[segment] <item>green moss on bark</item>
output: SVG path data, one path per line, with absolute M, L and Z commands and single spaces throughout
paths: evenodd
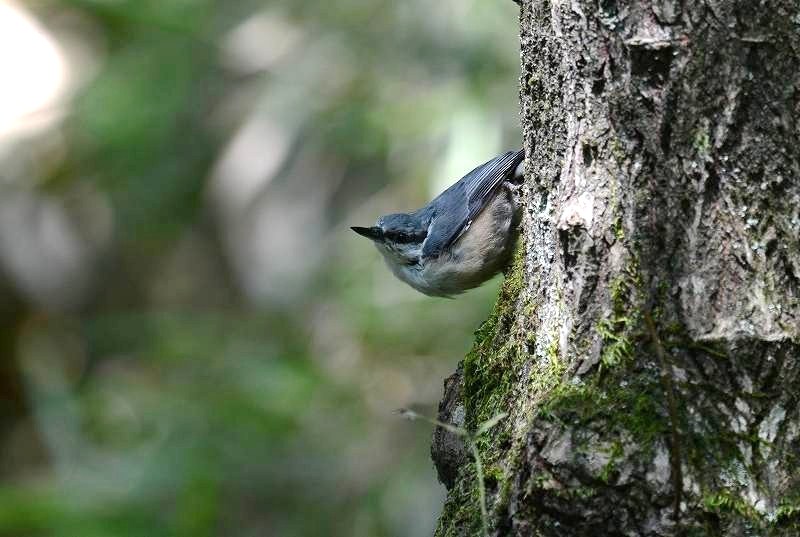
M 473 463 L 463 467 L 456 486 L 450 493 L 450 497 L 445 504 L 435 536 L 440 537 L 459 537 L 465 535 L 481 535 L 481 512 L 478 489 L 474 484 L 476 479 Z
M 476 339 L 472 349 L 463 360 L 464 380 L 463 399 L 466 411 L 466 424 L 468 429 L 472 430 L 480 423 L 491 418 L 503 410 L 503 404 L 514 381 L 518 364 L 527 354 L 526 346 L 515 338 L 511 331 L 517 310 L 517 301 L 523 287 L 524 248 L 520 240 L 512 264 L 508 271 L 493 311 L 489 317 L 475 333 Z
M 519 341 L 513 333 L 513 324 L 518 312 L 518 299 L 522 294 L 525 249 L 521 239 L 517 245 L 512 262 L 506 273 L 504 282 L 492 313 L 476 332 L 474 345 L 463 361 L 463 387 L 461 395 L 465 410 L 465 427 L 472 432 L 480 425 L 503 411 L 508 399 L 511 388 L 517 379 L 516 372 L 527 351 L 525 341 Z M 481 531 L 481 512 L 474 460 L 461 467 L 456 487 L 450 492 L 436 532 L 437 537 L 450 537 L 465 535 L 479 535 Z M 485 484 L 488 494 L 496 500 L 489 506 L 490 510 L 508 499 L 511 491 L 511 484 L 506 472 L 501 466 L 494 464 L 498 457 L 497 450 L 492 447 L 510 440 L 509 428 L 502 423 L 476 440 L 485 468 Z

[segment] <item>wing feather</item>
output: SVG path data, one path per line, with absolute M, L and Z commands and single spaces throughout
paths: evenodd
M 503 182 L 512 176 L 516 168 L 524 158 L 524 150 L 510 151 L 493 159 L 469 172 L 463 179 L 468 199 L 469 221 L 473 220 L 493 197 L 497 189 Z
M 469 227 L 473 221 L 493 198 L 499 186 L 506 180 L 512 178 L 517 167 L 524 159 L 524 150 L 518 150 L 505 153 L 475 168 L 433 201 L 431 205 L 434 212 L 430 221 L 427 237 L 423 244 L 422 257 L 435 257 L 455 242 Z M 443 200 L 446 196 L 447 206 Z

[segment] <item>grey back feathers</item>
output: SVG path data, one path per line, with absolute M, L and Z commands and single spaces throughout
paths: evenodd
M 427 206 L 412 214 L 419 215 L 422 221 L 428 220 L 428 232 L 422 248 L 422 256 L 426 258 L 438 256 L 455 242 L 469 227 L 474 219 L 494 197 L 504 181 L 513 180 L 517 169 L 524 159 L 524 150 L 507 152 L 475 168 L 436 198 Z

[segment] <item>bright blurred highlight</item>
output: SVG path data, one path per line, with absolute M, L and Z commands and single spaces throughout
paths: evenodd
M 54 40 L 23 8 L 7 0 L 1 0 L 0 5 L 0 77 L 4 81 L 0 85 L 0 137 L 12 131 L 25 130 L 35 126 L 41 126 L 48 118 L 48 114 L 41 114 L 55 103 L 66 86 L 67 70 L 65 58 Z

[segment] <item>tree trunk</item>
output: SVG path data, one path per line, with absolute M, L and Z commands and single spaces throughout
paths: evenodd
M 526 0 L 521 11 L 521 105 L 527 160 L 526 204 L 522 242 L 493 313 L 477 333 L 476 344 L 447 385 L 439 416 L 472 429 L 503 411 L 509 415 L 476 440 L 484 470 L 490 534 L 520 536 L 674 536 L 800 535 L 800 72 L 800 8 L 796 0 Z M 475 461 L 456 439 L 440 429 L 434 435 L 433 457 L 449 492 L 436 535 L 480 535 L 481 514 Z

